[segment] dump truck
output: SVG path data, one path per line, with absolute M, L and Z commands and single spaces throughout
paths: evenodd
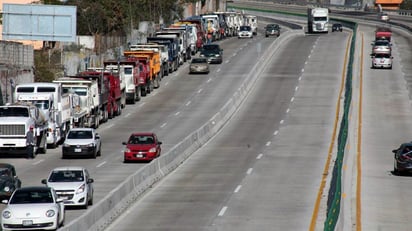
M 73 95 L 68 93 L 63 93 L 62 87 L 59 83 L 41 82 L 34 83 L 25 83 L 17 85 L 14 90 L 14 98 L 16 102 L 25 102 L 30 103 L 38 107 L 43 113 L 48 122 L 47 141 L 48 148 L 56 148 L 64 139 L 66 134 L 72 126 L 73 112 L 74 107 L 73 104 Z
M 168 73 L 171 73 L 177 70 L 179 66 L 179 43 L 177 38 L 173 38 L 169 37 L 170 38 L 164 37 L 148 37 L 147 39 L 147 43 L 157 43 L 157 44 L 166 46 L 168 49 L 168 66 L 169 68 Z
M 128 51 L 124 51 L 124 56 L 127 57 L 132 57 L 137 58 L 140 62 L 146 64 L 144 65 L 149 65 L 149 74 L 145 88 L 145 92 L 148 93 L 152 92 L 154 88 L 160 88 L 161 72 L 160 74 L 161 68 L 161 64 L 160 53 L 152 50 L 136 50 L 134 51 L 130 50 Z M 143 90 L 142 93 L 144 92 Z

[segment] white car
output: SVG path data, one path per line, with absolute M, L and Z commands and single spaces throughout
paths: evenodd
M 372 68 L 383 68 L 392 69 L 392 66 L 393 58 L 390 54 L 382 53 L 379 53 L 371 55 L 372 61 Z
M 64 224 L 65 216 L 65 208 L 63 200 L 57 198 L 56 192 L 53 188 L 42 186 L 34 186 L 32 187 L 23 187 L 16 190 L 11 197 L 10 200 L 5 200 L 1 202 L 7 204 L 6 208 L 3 210 L 1 223 L 3 231 L 8 230 L 31 230 L 35 229 L 48 230 L 55 230 Z
M 253 32 L 251 27 L 249 26 L 240 26 L 238 33 L 238 37 L 239 39 L 242 38 L 253 38 Z
M 49 187 L 54 188 L 59 199 L 62 199 L 67 207 L 70 206 L 79 206 L 83 208 L 87 209 L 88 206 L 93 204 L 93 197 L 94 191 L 93 184 L 94 180 L 90 176 L 86 168 L 82 167 L 59 167 L 52 170 L 49 175 L 47 179 L 43 179 L 41 182 Z
M 90 157 L 94 158 L 101 155 L 101 140 L 99 135 L 94 128 L 72 128 L 67 134 L 64 142 L 62 146 L 62 158 L 73 157 Z

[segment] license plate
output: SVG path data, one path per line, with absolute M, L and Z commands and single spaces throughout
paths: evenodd
M 59 198 L 63 200 L 68 200 L 68 196 L 60 196 Z
M 136 154 L 135 156 L 139 158 L 142 158 L 144 156 L 141 154 Z
M 30 226 L 34 223 L 33 222 L 32 220 L 23 220 L 23 221 L 22 225 L 25 226 Z
M 75 147 L 74 152 L 81 152 L 81 148 L 76 148 Z

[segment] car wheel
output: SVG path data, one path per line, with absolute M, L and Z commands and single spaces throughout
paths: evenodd
M 100 146 L 98 153 L 97 151 L 97 156 L 101 156 L 101 148 Z
M 93 205 L 93 195 L 89 201 L 88 200 L 88 205 Z
M 83 209 L 88 209 L 89 202 L 87 200 L 85 204 L 85 205 L 82 206 Z M 86 196 L 86 198 L 87 198 L 87 197 Z

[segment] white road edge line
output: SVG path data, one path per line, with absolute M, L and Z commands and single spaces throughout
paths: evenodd
M 37 161 L 32 164 L 33 165 L 37 165 L 44 161 L 44 159 Z
M 103 162 L 97 165 L 96 168 L 98 168 L 106 164 L 106 161 L 103 161 Z
M 218 215 L 219 216 L 223 216 L 227 209 L 227 206 L 224 206 L 220 211 Z
M 250 168 L 247 170 L 247 174 L 250 175 L 252 173 L 253 169 L 254 168 Z

